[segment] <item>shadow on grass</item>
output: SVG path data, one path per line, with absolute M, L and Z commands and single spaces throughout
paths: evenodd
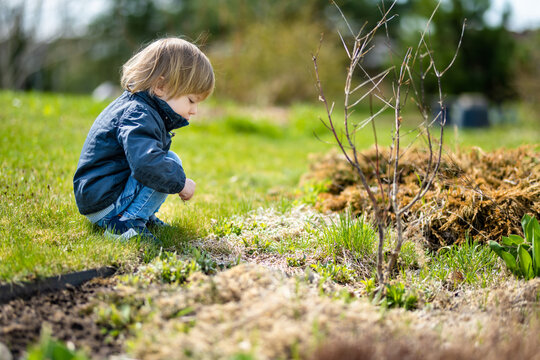
M 139 255 L 138 258 L 143 263 L 149 263 L 163 252 L 167 252 L 184 253 L 193 247 L 190 242 L 199 236 L 197 229 L 189 224 L 182 223 L 182 225 L 175 223 L 170 224 L 170 226 L 159 227 L 153 226 L 148 228 L 163 244 L 159 245 L 138 236 L 125 241 L 121 241 L 116 239 L 110 239 L 104 236 L 104 229 L 97 225 L 86 221 L 87 231 L 93 235 L 101 236 L 105 240 L 125 244 L 129 243 L 137 246 Z M 116 264 L 121 266 L 123 264 Z

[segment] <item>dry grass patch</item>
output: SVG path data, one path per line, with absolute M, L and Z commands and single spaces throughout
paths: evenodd
M 308 206 L 299 205 L 282 212 L 274 208 L 260 208 L 242 216 L 237 216 L 218 222 L 214 220 L 213 231 L 208 237 L 193 241 L 192 245 L 208 252 L 221 263 L 237 263 L 241 261 L 260 264 L 292 274 L 297 274 L 303 272 L 303 268 L 325 257 L 317 247 L 317 229 L 337 219 L 338 214 L 324 214 Z M 291 266 L 295 259 L 298 261 L 296 266 Z
M 448 300 L 448 304 L 411 312 L 402 309 L 385 310 L 371 304 L 364 298 L 354 298 L 342 287 L 329 282 L 322 284 L 315 278 L 309 276 L 291 277 L 269 268 L 250 264 L 242 264 L 211 277 L 195 272 L 184 287 L 139 288 L 128 285 L 119 288 L 117 295 L 125 294 L 130 297 L 150 298 L 156 312 L 152 319 L 142 325 L 137 335 L 128 345 L 129 353 L 137 358 L 152 359 L 226 359 L 241 354 L 258 359 L 310 358 L 323 359 L 397 358 L 442 359 L 461 354 L 468 360 L 482 354 L 499 354 L 498 360 L 517 347 L 518 354 L 535 357 L 533 350 L 540 345 L 538 296 L 540 289 L 540 279 L 527 282 L 512 280 L 495 290 L 463 293 Z M 342 357 L 347 353 L 353 357 Z
M 430 247 L 435 248 L 465 241 L 467 234 L 477 241 L 497 240 L 512 233 L 521 234 L 520 222 L 525 212 L 540 219 L 540 153 L 532 146 L 526 146 L 515 149 L 501 149 L 491 152 L 484 152 L 477 148 L 469 152 L 461 152 L 443 157 L 438 179 L 422 200 L 417 203 L 406 216 L 408 227 L 408 237 L 422 237 Z M 324 211 L 337 211 L 349 208 L 358 213 L 370 212 L 371 204 L 354 171 L 342 156 L 335 152 L 318 159 L 313 159 L 310 172 L 304 176 L 304 181 L 331 181 L 326 192 L 319 195 L 317 206 Z M 401 159 L 399 183 L 402 195 L 402 201 L 405 205 L 418 191 L 423 174 L 419 172 L 429 155 L 416 149 L 410 149 Z M 371 164 L 376 163 L 376 151 L 372 149 L 363 153 L 362 169 L 372 184 L 374 191 L 378 190 Z M 381 172 L 383 179 L 389 168 L 388 164 L 389 154 L 387 149 L 380 153 Z

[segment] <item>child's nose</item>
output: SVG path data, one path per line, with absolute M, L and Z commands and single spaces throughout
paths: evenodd
M 199 105 L 195 104 L 191 107 L 191 113 L 192 115 L 196 115 L 198 110 L 198 106 Z

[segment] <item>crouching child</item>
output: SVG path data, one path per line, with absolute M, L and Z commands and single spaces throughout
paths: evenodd
M 187 201 L 194 195 L 196 183 L 187 177 L 179 157 L 170 150 L 173 135 L 171 131 L 188 125 L 191 117 L 197 114 L 198 104 L 210 96 L 214 88 L 214 74 L 209 59 L 193 44 L 180 38 L 166 38 L 155 41 L 136 54 L 123 65 L 121 83 L 125 91 L 98 116 L 91 128 L 84 144 L 73 180 L 75 197 L 79 212 L 84 215 L 93 223 L 104 229 L 106 236 L 126 240 L 138 235 L 157 243 L 161 243 L 148 228 L 154 226 L 167 226 L 155 215 L 169 194 L 178 194 L 182 200 Z

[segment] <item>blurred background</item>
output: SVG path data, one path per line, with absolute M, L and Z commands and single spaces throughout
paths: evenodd
M 343 88 L 347 60 L 336 30 L 347 33 L 338 11 L 328 0 L 4 0 L 0 0 L 0 86 L 5 89 L 71 93 L 94 93 L 96 97 L 106 97 L 118 84 L 121 65 L 146 43 L 163 36 L 180 36 L 197 43 L 213 62 L 217 78 L 215 97 L 258 106 L 287 105 L 297 102 L 312 102 L 318 100 L 311 55 L 317 50 L 322 32 L 324 37 L 320 54 L 321 73 L 327 93 L 337 95 Z M 440 64 L 446 64 L 451 60 L 460 35 L 463 19 L 467 17 L 467 26 L 460 54 L 442 86 L 449 97 L 464 93 L 480 94 L 492 105 L 517 100 L 538 105 L 540 94 L 540 19 L 538 2 L 531 0 L 447 0 L 442 2 L 430 33 L 430 40 Z M 437 1 L 433 0 L 400 0 L 395 11 L 400 15 L 389 22 L 388 37 L 383 36 L 379 41 L 391 44 L 397 54 L 416 42 Z M 365 23 L 372 26 L 380 17 L 380 0 L 337 0 L 354 29 L 359 29 Z M 375 74 L 388 65 L 385 54 L 373 52 L 364 65 Z

